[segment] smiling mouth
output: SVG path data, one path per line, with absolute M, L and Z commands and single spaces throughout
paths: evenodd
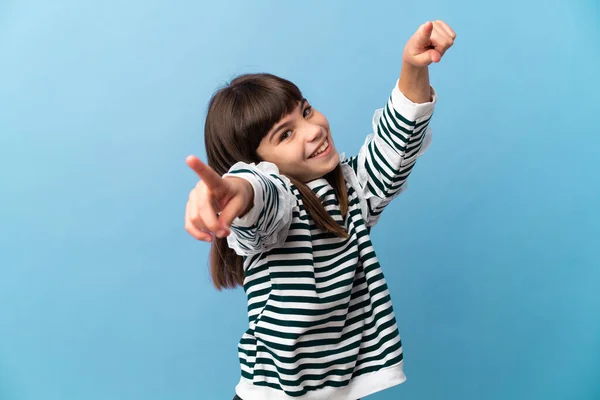
M 312 158 L 316 157 L 321 154 L 325 152 L 329 147 L 329 142 L 327 138 L 323 143 L 314 153 L 310 155 L 309 159 Z

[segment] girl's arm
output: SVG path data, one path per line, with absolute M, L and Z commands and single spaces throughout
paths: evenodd
M 429 124 L 437 98 L 434 90 L 430 87 L 428 65 L 440 61 L 441 57 L 453 43 L 455 35 L 451 29 L 441 21 L 423 24 L 408 42 L 404 51 L 401 75 L 384 109 L 376 112 L 374 120 L 374 134 L 368 138 L 357 156 L 346 162 L 352 168 L 356 179 L 354 187 L 358 187 L 360 198 L 367 204 L 362 208 L 366 213 L 367 226 L 374 226 L 386 205 L 406 188 L 406 181 L 417 159 L 427 147 L 431 139 Z
M 394 87 L 385 108 L 376 111 L 373 122 L 374 134 L 369 136 L 357 155 L 345 162 L 353 169 L 350 179 L 354 178 L 353 186 L 357 189 L 360 199 L 364 202 L 363 211 L 367 226 L 372 226 L 376 224 L 384 208 L 397 196 L 406 189 L 406 182 L 418 158 L 427 148 L 431 139 L 429 124 L 437 98 L 435 92 L 430 88 L 431 102 L 416 104 L 409 100 L 399 89 L 399 83 Z

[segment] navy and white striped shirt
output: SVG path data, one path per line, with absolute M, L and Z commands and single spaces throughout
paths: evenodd
M 369 136 L 356 157 L 342 160 L 342 169 L 348 193 L 348 215 L 343 220 L 334 190 L 323 177 L 307 183 L 333 218 L 345 227 L 350 237 L 341 238 L 318 228 L 307 213 L 298 189 L 270 163 L 250 164 L 238 163 L 226 174 L 247 179 L 254 188 L 254 206 L 245 216 L 234 221 L 228 241 L 229 246 L 244 258 L 245 275 L 244 288 L 247 295 L 249 324 L 238 345 L 242 377 L 235 391 L 243 400 L 324 399 L 357 399 L 404 382 L 402 346 L 386 282 L 370 239 L 370 228 L 376 224 L 385 206 L 406 188 L 406 181 L 417 159 L 428 146 L 431 139 L 429 123 L 437 97 L 432 88 L 432 102 L 415 105 L 401 93 L 396 84 L 385 108 L 376 111 L 373 121 L 374 134 Z

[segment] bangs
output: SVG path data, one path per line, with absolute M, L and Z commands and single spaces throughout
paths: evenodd
M 264 137 L 279 120 L 292 112 L 299 105 L 303 98 L 301 91 L 292 83 L 282 79 L 264 80 L 256 81 L 248 80 L 235 85 L 236 99 L 233 113 L 236 125 L 236 130 L 246 136 L 242 139 L 251 142 L 257 147 Z M 234 87 L 235 80 L 230 86 Z

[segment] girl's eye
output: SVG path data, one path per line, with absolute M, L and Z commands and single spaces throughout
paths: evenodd
M 282 141 L 290 137 L 291 135 L 291 131 L 289 130 L 284 132 L 283 132 L 280 138 L 280 141 Z
M 304 111 L 303 115 L 305 116 L 303 117 L 309 116 L 312 111 L 312 107 L 311 106 L 307 107 Z

